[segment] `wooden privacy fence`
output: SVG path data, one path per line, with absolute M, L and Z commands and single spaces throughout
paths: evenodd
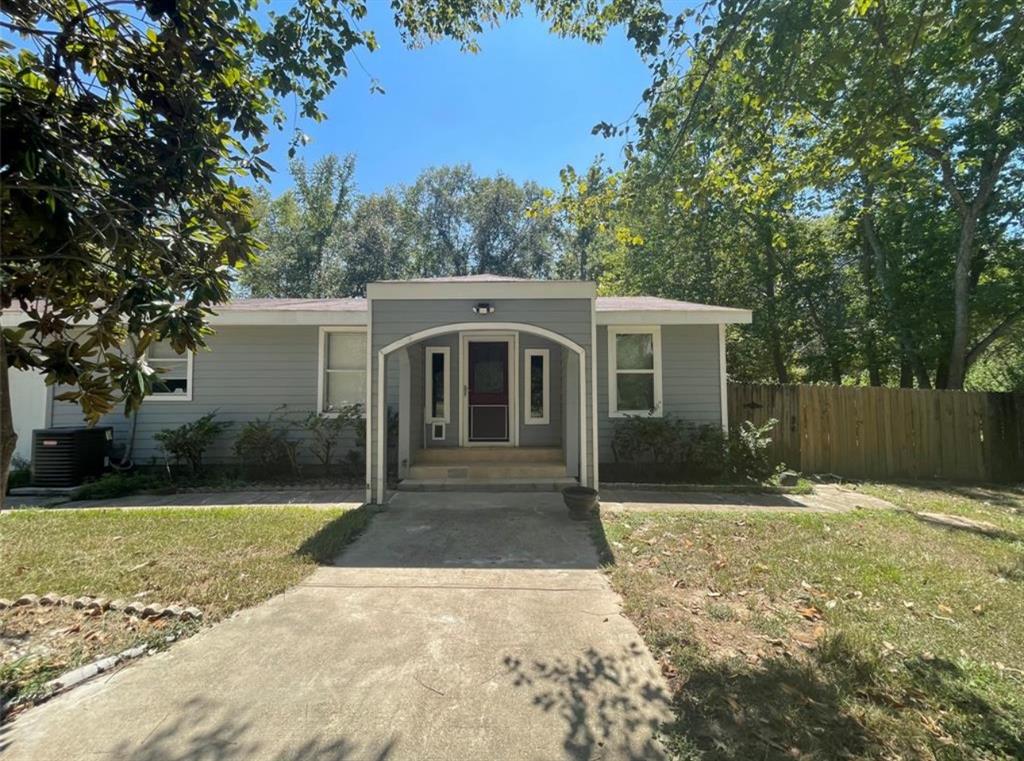
M 760 424 L 775 417 L 779 422 L 772 434 L 771 457 L 805 473 L 827 473 L 856 478 L 943 479 L 965 481 L 1024 481 L 1024 394 L 860 387 L 796 385 L 730 384 L 728 388 L 729 421 L 734 424 L 747 420 Z

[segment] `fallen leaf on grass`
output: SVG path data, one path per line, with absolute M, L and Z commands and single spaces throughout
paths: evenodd
M 821 610 L 814 606 L 806 606 L 808 607 L 797 608 L 797 610 L 805 619 L 813 621 L 819 620 L 823 617 Z

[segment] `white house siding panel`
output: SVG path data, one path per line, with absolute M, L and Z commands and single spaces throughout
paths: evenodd
M 552 299 L 487 299 L 496 310 L 490 315 L 477 316 L 472 309 L 479 299 L 428 299 L 406 300 L 376 298 L 371 301 L 373 373 L 377 373 L 376 358 L 379 350 L 394 342 L 424 330 L 454 324 L 471 323 L 485 331 L 493 323 L 519 323 L 552 331 L 581 346 L 587 354 L 588 379 L 592 368 L 591 353 L 591 300 L 582 298 Z M 448 433 L 457 443 L 458 431 L 455 406 Z M 371 453 L 372 463 L 371 475 L 375 478 L 377 473 L 377 447 L 375 442 Z M 373 377 L 371 409 L 376 416 L 377 378 Z M 445 345 L 434 341 L 440 337 L 422 340 L 422 345 Z M 588 451 L 592 451 L 593 443 L 588 425 Z M 587 406 L 588 419 L 591 402 L 588 382 Z M 453 352 L 453 365 L 457 364 L 457 343 Z M 453 397 L 460 391 L 457 381 L 453 386 Z M 522 351 L 524 334 L 520 333 L 520 352 Z M 590 463 L 588 463 L 588 478 L 592 476 Z M 551 429 L 557 432 L 561 426 L 555 426 Z M 453 381 L 461 376 L 453 375 Z M 374 416 L 374 429 L 377 422 Z
M 136 464 L 162 463 L 162 454 L 153 435 L 164 429 L 175 427 L 215 410 L 219 420 L 233 421 L 233 425 L 208 452 L 206 460 L 213 463 L 235 460 L 232 445 L 242 424 L 257 418 L 264 418 L 275 411 L 288 414 L 289 418 L 298 421 L 317 406 L 318 326 L 224 326 L 206 340 L 210 349 L 197 352 L 194 359 L 192 401 L 161 401 L 154 397 L 145 401 L 139 414 L 134 453 Z M 54 401 L 52 425 L 57 426 L 83 425 L 81 409 L 73 403 Z M 102 418 L 101 425 L 114 425 L 116 441 L 127 441 L 130 421 L 118 410 Z M 355 436 L 349 433 L 340 450 L 350 448 Z M 314 461 L 307 447 L 303 447 L 304 461 Z
M 661 329 L 663 402 L 665 415 L 697 424 L 721 425 L 721 409 L 718 325 L 662 325 Z M 613 462 L 611 444 L 617 419 L 609 417 L 608 376 L 608 332 L 606 326 L 598 326 L 597 333 L 598 436 L 600 441 L 599 458 L 601 462 Z

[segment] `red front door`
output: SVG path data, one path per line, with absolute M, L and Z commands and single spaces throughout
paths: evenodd
M 504 341 L 470 341 L 468 345 L 468 379 L 469 441 L 489 441 L 500 442 L 509 440 L 509 378 L 508 343 Z

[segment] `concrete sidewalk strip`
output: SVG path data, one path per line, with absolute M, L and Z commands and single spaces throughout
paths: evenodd
M 671 719 L 669 696 L 659 670 L 601 572 L 589 524 L 570 521 L 558 494 L 399 494 L 374 519 L 364 535 L 330 567 L 322 567 L 295 588 L 147 659 L 88 683 L 22 715 L 0 731 L 0 751 L 10 761 L 148 760 L 215 758 L 219 761 L 309 759 L 602 759 L 606 761 L 665 758 L 657 739 L 659 726 Z
M 355 508 L 362 504 L 365 495 L 363 491 L 355 489 L 270 489 L 272 490 L 194 491 L 167 494 L 139 494 L 123 497 L 103 499 L 68 501 L 42 497 L 8 498 L 8 507 L 43 507 L 62 510 L 113 508 L 204 508 L 245 506 L 268 507 L 295 505 L 330 508 L 339 507 Z
M 603 510 L 650 512 L 785 512 L 843 513 L 859 509 L 894 509 L 893 505 L 881 499 L 835 485 L 816 485 L 810 494 L 745 493 L 626 489 L 610 489 L 601 491 L 601 506 Z

